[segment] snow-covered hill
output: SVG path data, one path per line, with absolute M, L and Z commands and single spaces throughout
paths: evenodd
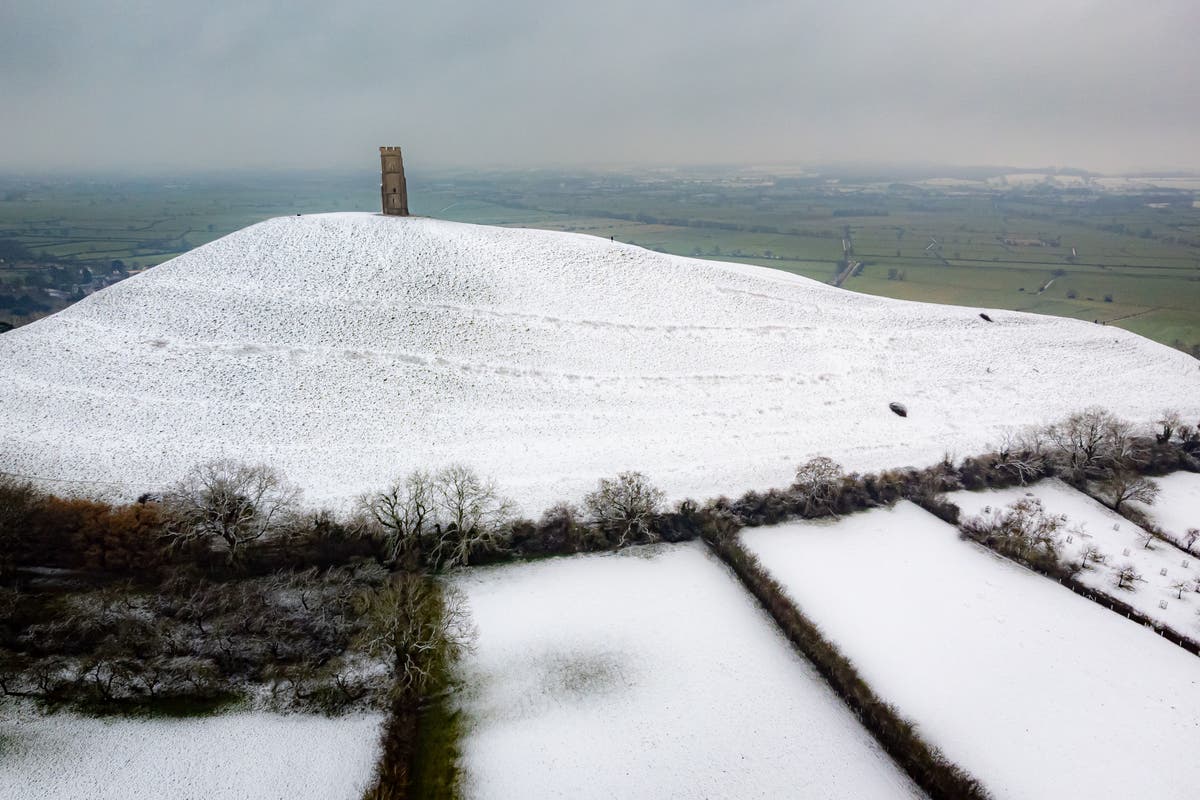
M 414 467 L 463 461 L 492 476 L 532 514 L 556 499 L 578 499 L 600 476 L 638 468 L 674 495 L 706 496 L 787 483 L 797 462 L 824 453 L 855 469 L 877 469 L 975 452 L 1007 426 L 1045 422 L 1095 403 L 1134 419 L 1151 419 L 1167 405 L 1200 415 L 1200 364 L 1182 354 L 1115 328 L 995 310 L 986 323 L 975 309 L 911 303 L 854 294 L 770 269 L 685 259 L 585 236 L 363 214 L 276 218 L 223 238 L 88 298 L 57 315 L 0 336 L 0 469 L 60 482 L 56 486 L 131 495 L 171 482 L 196 462 L 221 456 L 273 464 L 302 486 L 310 503 L 338 503 Z M 888 411 L 891 400 L 907 405 L 907 419 Z

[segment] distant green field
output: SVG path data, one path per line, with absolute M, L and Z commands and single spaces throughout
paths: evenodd
M 413 213 L 466 222 L 568 231 L 623 241 L 672 254 L 769 266 L 828 283 L 841 270 L 844 239 L 863 268 L 843 284 L 846 289 L 897 298 L 1051 314 L 1110 323 L 1200 354 L 1200 212 L 1187 196 L 1147 197 L 1046 190 L 949 192 L 887 183 L 861 184 L 717 174 L 622 175 L 526 172 L 415 174 L 409 178 Z M 17 240 L 43 261 L 97 267 L 119 261 L 132 270 L 153 265 L 247 225 L 274 216 L 342 210 L 375 210 L 377 202 L 375 175 L 272 175 L 164 181 L 70 183 L 0 179 L 0 239 Z M 0 294 L 22 284 L 40 264 L 0 264 Z

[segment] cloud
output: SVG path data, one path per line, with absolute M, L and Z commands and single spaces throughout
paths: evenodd
M 1072 165 L 1111 170 L 1154 165 L 1200 167 L 1193 140 L 1200 125 L 1199 11 L 1191 0 L 1161 0 L 1138 4 L 1105 0 L 862 1 L 846 3 L 654 0 L 577 4 L 523 0 L 429 4 L 243 0 L 190 4 L 141 0 L 10 0 L 0 11 L 0 94 L 6 106 L 0 169 L 36 169 L 56 166 L 131 169 L 318 166 L 338 168 L 369 164 L 376 144 L 401 143 L 414 164 L 553 164 L 889 160 Z

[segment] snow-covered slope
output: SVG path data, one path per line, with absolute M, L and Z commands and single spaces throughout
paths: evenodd
M 271 463 L 302 486 L 310 503 L 339 502 L 417 465 L 465 462 L 495 477 L 530 513 L 559 498 L 576 499 L 600 477 L 630 468 L 644 471 L 673 495 L 707 495 L 786 483 L 796 462 L 821 453 L 859 470 L 933 461 L 947 451 L 974 452 L 1006 425 L 1043 422 L 1096 403 L 1130 418 L 1149 419 L 1169 405 L 1200 415 L 1200 369 L 1194 359 L 1117 329 L 1061 319 L 996 311 L 990 324 L 973 309 L 902 302 L 850 293 L 774 270 L 672 257 L 581 235 L 463 225 L 429 219 L 333 214 L 273 219 L 230 235 L 86 299 L 57 315 L 0 336 L 0 469 L 128 496 L 173 481 L 195 462 L 221 456 Z M 888 411 L 890 400 L 907 404 L 907 420 Z

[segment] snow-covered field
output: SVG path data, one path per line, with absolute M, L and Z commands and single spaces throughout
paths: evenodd
M 876 688 L 952 759 L 981 779 L 998 798 L 1187 798 L 1200 783 L 1200 761 L 1194 755 L 1200 736 L 1200 659 L 1142 627 L 972 543 L 960 540 L 956 529 L 904 501 L 892 509 L 873 510 L 825 523 L 803 522 L 743 531 L 744 541 Z
M 1040 499 L 1046 514 L 1064 516 L 1066 521 L 1059 533 L 1062 556 L 1067 560 L 1082 561 L 1085 548 L 1097 547 L 1104 556 L 1104 562 L 1088 561 L 1088 567 L 1076 575 L 1080 582 L 1119 599 L 1151 618 L 1163 623 L 1192 638 L 1200 638 L 1200 592 L 1200 560 L 1160 540 L 1148 541 L 1143 530 L 1088 496 L 1057 480 L 1050 479 L 1032 486 L 974 492 L 962 491 L 947 495 L 948 500 L 958 505 L 964 518 L 980 515 L 988 519 L 995 509 L 1006 508 L 1026 497 Z M 1131 582 L 1128 588 L 1118 588 L 1117 572 L 1126 565 L 1132 565 L 1143 580 Z M 1174 584 L 1186 583 L 1182 589 Z
M 851 293 L 772 269 L 694 261 L 582 235 L 346 213 L 273 219 L 232 234 L 103 291 L 49 318 L 0 335 L 0 470 L 42 478 L 58 488 L 133 496 L 176 480 L 194 463 L 222 456 L 271 463 L 303 487 L 309 502 L 337 504 L 413 468 L 462 461 L 495 478 L 531 514 L 560 499 L 578 500 L 602 476 L 639 469 L 674 496 L 707 496 L 787 484 L 797 462 L 824 453 L 857 470 L 935 462 L 947 451 L 974 453 L 1006 427 L 1046 422 L 1095 403 L 1134 419 L 1151 420 L 1167 405 L 1200 416 L 1200 369 L 1188 356 L 1121 330 L 1058 318 L 992 310 L 989 324 L 974 309 L 905 302 Z M 891 400 L 907 404 L 907 420 L 888 411 Z
M 1042 184 L 1048 184 L 1065 187 L 1075 187 L 1084 185 L 1089 182 L 1084 176 L 1038 172 L 1026 172 L 1024 173 L 1010 173 L 994 178 L 988 179 L 988 184 L 1006 186 L 1028 186 Z
M 1186 537 L 1189 529 L 1200 529 L 1200 474 L 1179 471 L 1169 475 L 1151 479 L 1159 487 L 1160 493 L 1153 504 L 1148 506 L 1134 501 L 1131 504 L 1148 516 L 1152 523 L 1180 543 L 1186 545 Z M 1200 549 L 1200 540 L 1195 544 Z
M 1107 190 L 1114 191 L 1134 191 L 1158 188 L 1172 189 L 1184 191 L 1195 191 L 1200 190 L 1200 178 L 1183 176 L 1170 177 L 1158 176 L 1112 176 L 1093 179 L 1094 183 Z
M 69 714 L 45 715 L 8 704 L 0 715 L 0 800 L 127 800 L 173 798 L 180 800 L 232 800 L 277 798 L 281 800 L 359 800 L 372 774 L 378 752 L 380 715 L 361 715 L 331 719 L 319 716 L 234 713 L 209 718 L 180 720 L 93 719 Z
M 464 664 L 466 732 L 461 748 L 469 798 L 596 798 L 631 797 L 714 798 L 888 798 L 920 796 L 730 574 L 697 543 L 472 570 L 458 576 L 481 633 L 476 651 Z

